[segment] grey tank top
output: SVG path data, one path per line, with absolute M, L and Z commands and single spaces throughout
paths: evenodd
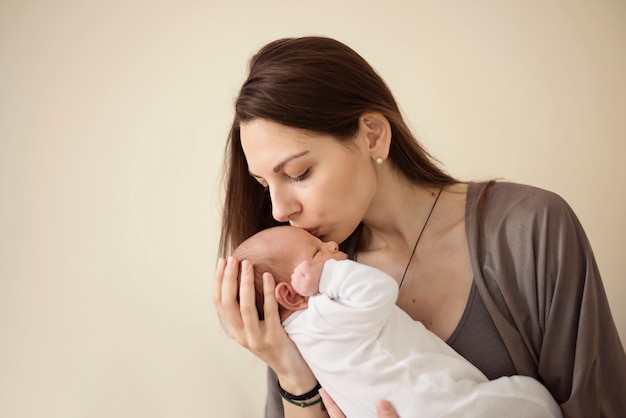
M 516 374 L 512 360 L 500 335 L 497 330 L 493 321 L 488 312 L 481 296 L 473 280 L 467 304 L 462 317 L 453 333 L 446 342 L 450 346 L 479 369 L 491 380 L 504 376 L 511 376 Z

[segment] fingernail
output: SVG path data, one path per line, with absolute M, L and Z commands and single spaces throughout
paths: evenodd
M 387 402 L 380 402 L 378 405 L 378 411 L 383 413 L 387 413 L 391 412 L 391 407 L 389 403 Z

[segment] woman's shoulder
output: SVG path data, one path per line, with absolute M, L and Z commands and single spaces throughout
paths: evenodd
M 487 181 L 483 182 L 470 182 L 468 185 L 468 197 L 477 198 L 486 197 L 495 203 L 502 203 L 511 202 L 517 204 L 525 202 L 551 204 L 564 202 L 563 198 L 555 192 L 534 186 L 525 184 L 503 181 Z
M 523 218 L 527 219 L 554 215 L 559 216 L 565 213 L 572 213 L 570 206 L 561 196 L 554 192 L 530 185 L 501 181 L 489 181 L 469 183 L 467 195 L 467 208 L 468 216 L 475 214 L 479 219 L 487 216 L 499 219 Z

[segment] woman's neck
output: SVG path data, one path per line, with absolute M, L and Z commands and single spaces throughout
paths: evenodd
M 456 183 L 442 188 L 437 186 L 431 187 L 416 185 L 388 188 L 384 188 L 371 207 L 363 221 L 363 226 L 358 245 L 356 260 L 377 267 L 393 277 L 400 283 L 416 245 L 416 241 L 424 228 L 420 241 L 420 247 L 416 250 L 423 255 L 425 250 L 429 257 L 445 253 L 445 248 L 449 240 L 451 232 L 456 231 L 464 224 L 467 183 Z M 428 224 L 423 227 L 428 218 Z
M 398 174 L 388 173 L 380 177 L 378 190 L 363 220 L 364 225 L 359 244 L 358 252 L 364 252 L 382 250 L 388 250 L 398 254 L 409 253 L 413 248 L 415 241 L 436 201 L 436 205 L 428 222 L 428 235 L 435 234 L 439 231 L 445 231 L 452 224 L 464 219 L 464 204 L 467 185 L 462 183 L 445 186 L 442 190 L 441 196 L 437 199 L 441 187 L 420 185 L 411 182 Z
M 400 251 L 404 251 L 411 246 L 415 239 L 416 225 L 421 219 L 425 219 L 433 203 L 432 193 L 437 193 L 437 189 L 414 184 L 398 174 L 388 173 L 379 178 L 378 190 L 363 220 L 364 228 L 359 248 L 360 251 L 373 251 L 378 249 L 382 246 L 391 246 Z

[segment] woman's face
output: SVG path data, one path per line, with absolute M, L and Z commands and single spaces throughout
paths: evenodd
M 262 185 L 268 189 L 272 204 L 272 214 L 275 219 L 305 229 L 324 241 L 342 242 L 351 234 L 364 217 L 376 190 L 377 185 L 373 161 L 368 151 L 368 138 L 358 134 L 347 147 L 331 136 L 316 134 L 262 119 L 256 119 L 240 125 L 241 141 L 251 175 Z

